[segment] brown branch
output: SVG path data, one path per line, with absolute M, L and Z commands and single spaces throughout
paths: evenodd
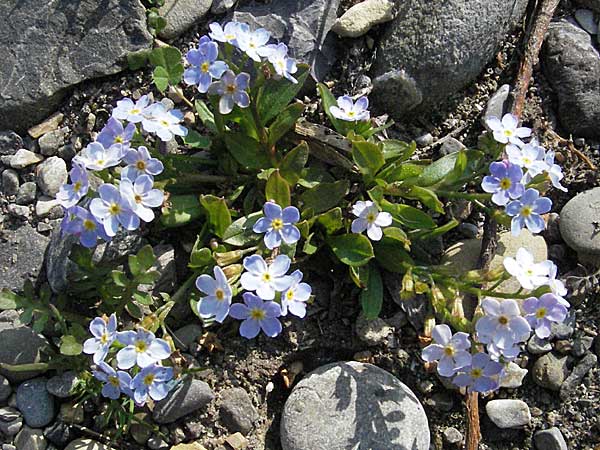
M 479 406 L 478 402 L 479 398 L 477 392 L 467 394 L 467 403 L 466 403 L 468 419 L 469 424 L 476 424 L 476 426 L 470 427 L 468 428 L 468 432 L 466 438 L 466 449 L 478 450 L 479 446 L 479 442 L 481 438 L 481 433 L 479 425 Z
M 548 128 L 548 133 L 561 144 L 566 145 L 570 152 L 574 153 L 578 157 L 592 170 L 596 170 L 597 168 L 593 162 L 582 152 L 575 147 L 572 141 L 564 138 L 559 135 L 554 131 Z

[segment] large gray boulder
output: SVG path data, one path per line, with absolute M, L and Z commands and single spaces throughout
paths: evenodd
M 203 18 L 206 13 L 210 10 L 212 4 L 212 0 L 166 0 L 164 4 L 159 10 L 160 14 L 166 19 L 167 23 L 166 27 L 160 32 L 160 37 L 167 39 L 172 39 L 177 37 L 197 22 Z
M 592 42 L 592 37 L 587 32 L 573 24 L 564 21 L 551 24 L 548 32 L 543 50 L 543 65 L 544 71 L 558 97 L 558 114 L 561 125 L 569 132 L 578 136 L 599 138 L 600 134 L 598 126 L 600 119 L 600 56 Z
M 268 30 L 274 39 L 286 43 L 290 49 L 290 53 L 301 62 L 311 65 L 313 76 L 320 80 L 326 73 L 335 60 L 335 36 L 328 34 L 336 20 L 340 0 L 273 0 L 267 4 L 255 3 L 240 8 L 234 13 L 233 20 L 249 23 L 253 28 L 262 27 Z
M 18 324 L 10 324 L 6 322 L 0 322 L 0 363 L 12 365 L 34 364 L 46 362 L 49 349 L 49 344 L 45 337 L 35 332 L 32 328 Z M 19 372 L 0 369 L 0 375 L 2 375 L 12 382 L 20 382 L 34 377 L 44 372 L 43 368 Z
M 283 450 L 312 450 L 321 449 L 334 450 L 365 449 L 430 450 L 430 437 L 427 417 L 418 399 L 411 390 L 390 373 L 373 365 L 353 361 L 335 363 L 320 367 L 308 375 L 296 385 L 285 404 L 281 422 L 281 441 Z
M 371 97 L 381 111 L 400 116 L 415 108 L 426 108 L 446 99 L 449 95 L 463 88 L 477 77 L 493 57 L 501 42 L 507 34 L 523 16 L 528 0 L 454 0 L 404 0 L 397 3 L 398 11 L 395 20 L 388 25 L 387 30 L 381 40 L 374 69 L 373 92 Z
M 40 121 L 56 108 L 68 87 L 87 79 L 117 73 L 125 67 L 127 53 L 150 47 L 152 38 L 146 28 L 145 9 L 138 0 L 1 0 L 0 5 L 0 84 L 0 129 L 13 129 L 20 131 Z

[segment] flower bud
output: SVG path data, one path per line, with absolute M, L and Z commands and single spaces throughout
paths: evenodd
M 214 258 L 218 265 L 222 267 L 232 264 L 238 261 L 242 258 L 243 254 L 242 250 L 235 250 L 221 253 L 216 252 L 214 255 Z
M 232 264 L 223 268 L 223 273 L 224 271 L 225 275 L 230 282 L 240 276 L 243 270 L 243 266 L 240 264 Z

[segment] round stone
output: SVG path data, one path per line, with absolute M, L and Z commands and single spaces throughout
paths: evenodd
M 26 423 L 33 428 L 42 428 L 49 424 L 55 416 L 54 399 L 46 389 L 47 379 L 43 378 L 36 378 L 22 383 L 17 389 L 17 407 L 22 413 Z
M 521 400 L 511 399 L 499 399 L 497 400 L 492 400 L 486 404 L 486 412 L 488 416 L 496 426 L 503 429 L 510 428 L 521 428 L 529 424 L 531 420 L 530 410 L 527 404 Z
M 563 208 L 560 214 L 560 231 L 564 240 L 573 250 L 577 251 L 580 259 L 592 263 L 596 265 L 600 263 L 600 187 L 598 187 L 579 194 L 570 200 Z
M 73 441 L 64 449 L 67 450 L 112 450 L 112 447 L 109 447 L 104 444 L 98 442 L 93 440 L 89 439 L 80 438 Z
M 422 406 L 413 392 L 390 373 L 373 365 L 353 361 L 333 363 L 316 369 L 299 382 L 286 402 L 281 421 L 281 441 L 283 450 L 313 450 L 317 449 L 342 450 L 353 448 L 409 448 L 413 450 L 429 450 L 430 436 L 427 418 Z

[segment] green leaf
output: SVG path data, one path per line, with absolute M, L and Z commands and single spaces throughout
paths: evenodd
M 349 274 L 352 280 L 358 288 L 363 289 L 368 285 L 370 272 L 369 269 L 370 265 L 365 265 L 359 266 L 354 267 L 349 265 Z
M 132 53 L 128 53 L 127 57 L 128 67 L 129 69 L 134 71 L 145 67 L 148 61 L 150 50 L 144 49 L 145 50 L 140 50 Z
M 67 356 L 76 356 L 81 354 L 83 350 L 83 346 L 77 340 L 74 336 L 70 335 L 62 336 L 60 346 L 60 354 Z
M 403 243 L 391 237 L 385 236 L 379 241 L 373 243 L 376 261 L 387 271 L 398 273 L 403 273 L 407 270 L 407 265 L 414 265 L 414 262 L 406 250 Z
M 345 136 L 347 134 L 349 127 L 345 122 L 338 119 L 333 116 L 330 111 L 331 106 L 337 106 L 337 101 L 327 86 L 322 83 L 318 83 L 317 88 L 322 101 L 322 105 L 325 112 L 336 131 Z
M 200 195 L 200 202 L 206 211 L 209 223 L 215 235 L 219 237 L 222 237 L 226 229 L 231 225 L 232 221 L 230 212 L 225 200 L 221 198 L 211 195 Z
M 432 229 L 436 227 L 436 224 L 429 214 L 412 206 L 401 204 L 396 204 L 384 200 L 380 203 L 380 207 L 385 211 L 390 213 L 394 219 L 395 219 L 402 225 L 411 229 Z
M 111 272 L 111 277 L 115 285 L 119 287 L 125 287 L 129 284 L 129 280 L 123 272 L 116 270 L 115 270 Z M 131 260 L 130 262 L 130 268 L 131 266 Z
M 464 174 L 468 167 L 469 155 L 474 162 L 478 162 L 482 155 L 481 152 L 462 150 L 461 151 L 449 154 L 437 160 L 425 168 L 423 172 L 414 180 L 414 184 L 423 187 L 427 187 L 439 184 L 453 184 L 464 178 L 467 179 L 471 178 L 472 170 L 468 174 Z
M 153 251 L 151 245 L 145 245 L 137 254 L 137 258 L 141 268 L 141 271 L 144 272 L 148 270 L 153 266 L 156 261 L 156 258 Z
M 303 248 L 303 252 L 308 255 L 310 255 L 314 254 L 318 250 L 318 246 L 312 243 L 312 239 L 315 233 L 311 233 L 305 241 Z
M 382 231 L 384 231 L 384 235 L 390 238 L 398 241 L 403 244 L 405 250 L 410 251 L 411 242 L 406 233 L 401 228 L 390 226 L 392 227 L 387 227 Z
M 249 243 L 254 242 L 260 239 L 261 235 L 255 233 L 251 230 L 254 224 L 262 215 L 262 212 L 256 212 L 236 220 L 226 229 L 222 237 L 224 243 L 237 246 L 244 246 Z
M 145 272 L 135 277 L 135 281 L 139 284 L 148 285 L 150 285 L 157 281 L 160 277 L 160 273 L 156 270 L 151 270 L 146 272 Z
M 273 78 L 266 80 L 264 84 L 260 89 L 258 94 L 257 103 L 258 113 L 263 125 L 267 125 L 274 118 L 281 113 L 284 108 L 293 100 L 302 87 L 309 73 L 309 66 L 305 64 L 298 64 L 298 70 L 294 75 L 299 83 L 295 84 L 284 78 L 277 80 Z
M 188 129 L 188 134 L 183 138 L 184 144 L 192 148 L 206 149 L 211 147 L 211 140 L 209 137 L 200 135 L 199 133 L 192 129 Z
M 204 101 L 200 100 L 195 100 L 195 109 L 197 114 L 203 125 L 207 127 L 210 131 L 216 134 L 218 132 L 217 127 L 215 123 L 215 118 L 213 113 L 208 107 Z
M 407 143 L 403 141 L 392 139 L 382 141 L 383 151 L 383 155 L 386 161 L 393 160 L 406 161 L 413 155 L 416 150 L 416 142 Z
M 203 246 L 204 244 L 199 235 L 195 242 L 190 255 L 190 260 L 187 266 L 193 269 L 197 269 L 209 265 L 212 261 L 212 252 L 210 249 Z
M 343 227 L 343 216 L 342 211 L 340 207 L 337 207 L 317 216 L 317 222 L 322 225 L 325 229 L 327 234 L 332 234 L 338 230 Z
M 349 187 L 349 182 L 346 180 L 340 180 L 332 183 L 321 183 L 313 188 L 306 191 L 302 194 L 301 199 L 304 205 L 304 209 L 312 209 L 315 215 L 326 211 L 338 205 L 341 200 L 347 195 Z
M 365 264 L 374 257 L 373 248 L 369 239 L 364 235 L 352 233 L 354 234 L 346 234 L 332 237 L 327 241 L 334 253 L 342 263 L 351 266 L 360 266 Z
M 286 134 L 293 129 L 297 121 L 301 116 L 304 110 L 304 105 L 300 103 L 295 103 L 288 106 L 279 114 L 276 117 L 268 129 L 269 141 L 269 146 L 273 146 Z
M 147 21 L 148 25 L 153 31 L 154 35 L 158 34 L 166 27 L 167 23 L 166 19 L 160 16 L 157 8 L 151 8 L 147 13 Z
M 376 319 L 381 311 L 383 302 L 383 285 L 380 271 L 373 264 L 369 264 L 369 274 L 367 287 L 361 291 L 360 298 L 363 314 L 367 320 L 372 320 Z
M 161 223 L 168 228 L 180 227 L 185 225 L 192 221 L 197 219 L 203 215 L 201 206 L 198 197 L 195 195 L 178 195 L 178 196 L 170 196 L 168 202 L 169 206 L 162 209 Z
M 159 66 L 154 69 L 153 74 L 153 81 L 159 91 L 164 93 L 169 85 L 169 74 L 166 68 Z
M 170 46 L 163 47 L 159 47 L 152 50 L 149 55 L 150 63 L 157 68 L 161 67 L 164 69 L 163 76 L 167 79 L 167 84 L 176 85 L 181 81 L 181 77 L 184 71 L 181 52 L 177 48 Z
M 390 185 L 386 187 L 386 194 L 393 195 L 413 200 L 421 201 L 424 205 L 433 210 L 440 213 L 444 213 L 443 204 L 438 198 L 434 191 L 418 186 L 413 186 L 402 183 Z
M 317 161 L 311 161 L 311 165 L 302 170 L 302 174 L 300 179 L 298 180 L 298 184 L 308 189 L 312 188 L 316 186 L 320 183 L 326 182 L 330 183 L 335 181 L 334 177 L 330 174 L 326 167 L 321 163 Z
M 20 297 L 11 291 L 5 288 L 0 291 L 0 310 L 17 309 L 19 302 Z
M 224 135 L 226 145 L 235 160 L 247 169 L 261 169 L 271 167 L 271 163 L 269 157 L 264 149 L 260 146 L 259 142 L 249 137 L 242 133 L 228 133 Z
M 417 164 L 405 162 L 396 161 L 380 171 L 377 178 L 384 180 L 389 183 L 398 182 L 417 177 L 423 172 L 426 166 L 421 164 Z
M 385 161 L 382 151 L 379 145 L 377 144 L 365 141 L 352 141 L 352 153 L 353 159 L 359 168 L 362 174 L 370 177 L 374 177 L 378 170 L 384 165 Z
M 133 298 L 138 304 L 149 306 L 154 304 L 154 300 L 150 294 L 138 292 L 134 292 L 133 294 Z M 139 283 L 142 284 L 151 284 L 156 280 L 151 280 L 150 282 L 144 283 Z
M 281 174 L 291 187 L 294 187 L 300 178 L 302 170 L 308 161 L 309 151 L 308 145 L 304 140 L 300 144 L 286 154 L 280 164 L 279 168 Z
M 281 175 L 278 168 L 272 172 L 267 181 L 266 186 L 266 198 L 268 201 L 273 200 L 281 207 L 285 207 L 290 205 L 291 201 L 290 187 L 286 181 Z

